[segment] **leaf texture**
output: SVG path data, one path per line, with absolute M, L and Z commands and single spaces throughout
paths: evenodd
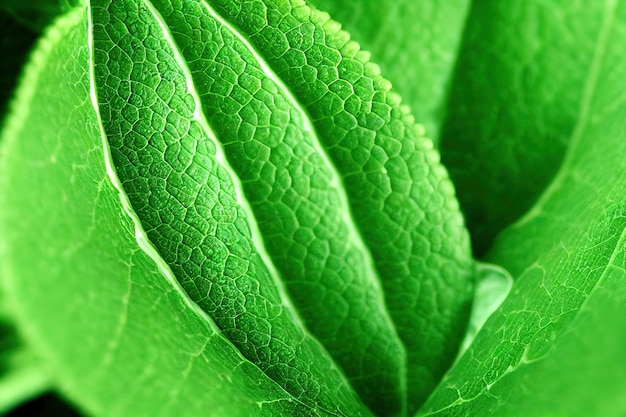
M 382 281 L 387 306 L 408 354 L 408 383 L 409 411 L 415 410 L 433 388 L 454 357 L 466 325 L 472 292 L 473 265 L 467 247 L 467 238 L 454 196 L 453 188 L 430 140 L 424 138 L 407 109 L 399 104 L 400 98 L 390 91 L 390 83 L 380 76 L 379 70 L 339 26 L 324 13 L 311 9 L 301 2 L 283 3 L 221 0 L 214 2 L 215 9 L 242 32 L 248 34 L 250 42 L 285 82 L 307 111 L 322 143 L 341 175 L 355 220 L 371 252 Z
M 406 109 L 399 106 L 397 96 L 388 93 L 389 84 L 378 75 L 376 65 L 368 64 L 352 42 L 342 52 L 347 58 L 332 44 L 326 47 L 324 23 L 331 28 L 328 37 L 340 46 L 348 42 L 346 33 L 333 31 L 325 16 L 300 5 L 295 8 L 265 10 L 266 5 L 244 2 L 245 19 L 215 4 L 235 24 L 261 24 L 265 27 L 242 26 L 243 33 L 268 33 L 256 46 L 259 52 L 284 80 L 309 112 L 321 142 L 341 175 L 358 226 L 371 252 L 382 280 L 387 304 L 408 353 L 408 392 L 412 410 L 421 402 L 452 360 L 465 325 L 471 292 L 471 260 L 463 243 L 467 240 L 449 182 L 429 141 L 423 138 Z M 227 162 L 219 160 L 224 150 L 215 142 L 198 139 L 212 127 L 190 121 L 199 110 L 203 81 L 194 79 L 183 56 L 172 59 L 167 71 L 155 66 L 141 67 L 156 45 L 141 45 L 146 36 L 140 29 L 130 35 L 139 39 L 117 48 L 133 26 L 127 20 L 129 5 L 119 3 L 106 13 L 94 9 L 94 19 L 111 25 L 95 35 L 96 63 L 110 61 L 113 65 L 95 65 L 104 127 L 113 151 L 113 160 L 133 206 L 144 223 L 150 237 L 193 298 L 202 305 L 246 355 L 299 395 L 316 391 L 295 381 L 311 359 L 304 353 L 291 360 L 293 353 L 281 352 L 271 345 L 266 352 L 259 352 L 259 346 L 280 342 L 270 333 L 272 313 L 254 308 L 264 303 L 282 310 L 281 294 L 270 289 L 274 270 L 259 240 L 246 235 L 245 199 L 238 183 L 228 185 L 235 176 Z M 320 69 L 299 65 L 298 70 L 324 75 L 312 87 L 280 69 L 285 63 L 274 58 L 292 56 L 304 49 L 329 62 L 318 62 Z M 199 87 L 192 87 L 197 100 L 178 92 L 175 83 L 153 75 L 173 72 L 179 67 L 178 91 L 188 88 L 184 83 L 197 82 Z M 235 112 L 237 96 L 226 88 L 226 112 Z M 260 13 L 274 13 L 275 22 L 256 19 Z M 224 304 L 224 297 L 240 294 L 234 306 Z M 236 311 L 245 311 L 244 302 L 251 308 L 240 320 L 233 320 Z M 291 375 L 279 366 L 293 360 L 301 363 L 289 368 Z M 166 55 L 191 48 L 183 44 L 172 48 Z M 139 79 L 138 91 L 123 81 Z M 242 281 L 260 283 L 241 290 Z M 297 326 L 289 338 L 301 340 Z M 163 27 L 167 26 L 155 10 L 154 17 Z M 294 45 L 281 41 L 286 32 Z M 287 314 L 283 326 L 295 320 Z M 162 98 L 174 103 L 160 106 Z M 279 29 L 271 25 L 280 21 L 284 26 Z M 165 107 L 180 106 L 172 113 Z M 335 79 L 340 71 L 344 79 Z M 272 177 L 271 171 L 260 175 Z
M 228 415 L 413 415 L 454 359 L 468 319 L 475 272 L 467 236 L 450 181 L 432 144 L 368 57 L 328 16 L 299 2 L 287 3 L 122 0 L 90 2 L 88 20 L 78 12 L 58 23 L 37 52 L 20 95 L 24 110 L 14 113 L 6 132 L 6 179 L 0 184 L 4 207 L 36 207 L 41 200 L 49 213 L 45 226 L 14 209 L 2 213 L 3 247 L 9 292 L 21 302 L 18 313 L 30 336 L 59 370 L 64 390 L 93 413 L 108 415 L 180 415 L 186 401 L 192 403 L 182 414 L 196 415 L 203 405 L 218 416 L 240 397 L 246 398 Z M 52 325 L 68 321 L 80 310 L 81 316 L 70 329 Z M 88 338 L 80 349 L 71 343 L 79 333 Z M 29 250 L 39 255 L 39 262 L 26 263 Z M 40 282 L 30 283 L 23 277 L 46 275 Z M 124 375 L 120 384 L 109 384 L 117 373 Z M 224 391 L 222 404 L 215 393 Z
M 172 31 L 173 37 L 187 62 L 205 114 L 233 169 L 239 177 L 248 202 L 253 210 L 266 247 L 307 327 L 322 342 L 344 370 L 359 394 L 372 408 L 381 413 L 399 413 L 405 400 L 405 353 L 386 310 L 379 281 L 370 256 L 350 216 L 348 203 L 337 172 L 321 147 L 304 113 L 267 66 L 261 64 L 246 43 L 205 4 L 198 2 L 185 2 L 178 5 L 154 0 L 154 5 Z
M 150 239 L 191 297 L 216 323 L 240 351 L 287 391 L 308 405 L 343 415 L 360 415 L 358 402 L 349 385 L 318 342 L 307 333 L 284 300 L 260 251 L 256 246 L 246 218 L 238 184 L 199 108 L 195 91 L 187 74 L 188 69 L 170 42 L 170 35 L 160 15 L 149 3 L 133 2 L 96 2 L 92 3 L 95 73 L 102 125 L 111 150 L 112 159 L 122 184 Z

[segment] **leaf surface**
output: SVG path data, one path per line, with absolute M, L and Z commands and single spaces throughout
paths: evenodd
M 457 209 L 453 188 L 430 140 L 426 139 L 406 107 L 401 106 L 399 97 L 390 91 L 390 83 L 380 76 L 380 70 L 347 34 L 324 13 L 311 9 L 299 1 L 285 3 L 220 0 L 213 2 L 216 10 L 242 32 L 248 34 L 251 44 L 285 82 L 310 116 L 318 137 L 341 175 L 354 218 L 371 253 L 381 278 L 387 306 L 408 354 L 408 385 L 409 411 L 417 409 L 454 358 L 467 321 L 473 284 L 473 264 L 470 258 L 462 219 Z
M 591 67 L 601 43 L 600 32 L 606 10 L 611 8 L 612 1 L 532 1 L 517 0 L 505 3 L 495 0 L 473 2 L 453 81 L 441 141 L 442 157 L 458 190 L 458 197 L 470 229 L 476 256 L 483 256 L 497 234 L 529 209 L 556 173 L 573 134 L 574 127 L 581 117 L 581 102 L 585 99 L 583 91 L 586 80 L 591 76 Z
M 188 73 L 189 69 L 182 59 L 160 14 L 149 2 L 94 2 L 92 11 L 94 43 L 95 78 L 103 130 L 112 152 L 112 159 L 122 184 L 149 237 L 192 299 L 209 315 L 242 353 L 285 389 L 311 407 L 318 406 L 341 415 L 359 415 L 359 406 L 348 383 L 319 343 L 302 326 L 274 280 L 272 267 L 251 228 L 240 186 L 200 109 L 197 94 Z
M 256 76 L 251 68 L 240 83 L 233 77 L 247 66 L 236 62 L 241 51 L 223 51 L 222 62 L 212 67 L 219 75 L 202 74 L 203 62 L 196 62 L 199 53 L 215 46 L 189 39 L 201 30 L 186 30 L 185 25 L 204 27 L 196 20 L 210 9 L 205 3 L 184 14 L 167 4 L 126 2 L 94 9 L 95 68 L 103 124 L 122 183 L 150 238 L 190 294 L 249 358 L 296 396 L 313 395 L 312 401 L 335 407 L 324 386 L 344 386 L 333 374 L 312 340 L 300 330 L 278 287 L 272 289 L 279 277 L 260 239 L 248 196 L 252 191 L 239 183 L 256 179 L 271 184 L 270 190 L 282 187 L 281 178 L 303 180 L 285 170 L 277 174 L 271 169 L 238 174 L 232 166 L 248 133 L 221 127 L 225 123 L 240 127 L 242 117 L 226 118 L 247 104 L 245 91 L 233 87 Z M 271 59 L 284 44 L 273 42 L 270 57 L 260 53 L 303 103 L 311 116 L 322 146 L 328 151 L 330 161 L 339 171 L 359 230 L 368 246 L 382 280 L 388 307 L 410 355 L 408 361 L 409 398 L 414 409 L 452 359 L 465 324 L 471 289 L 472 265 L 463 242 L 468 242 L 448 182 L 429 141 L 419 137 L 419 131 L 395 95 L 387 97 L 388 83 L 379 76 L 374 65 L 352 57 L 358 50 L 344 50 L 346 67 L 321 66 L 320 73 L 338 69 L 359 88 L 357 95 L 341 90 L 349 81 L 326 78 L 315 85 L 319 88 L 303 90 L 299 80 L 279 72 L 282 63 Z M 324 21 L 306 21 L 310 8 L 297 4 L 298 15 L 270 4 L 270 12 L 285 25 L 264 28 L 275 35 L 295 33 L 292 42 L 311 42 L 334 57 L 341 57 L 341 51 L 324 45 Z M 331 115 L 341 96 L 357 106 L 336 116 L 356 120 L 355 130 L 342 131 L 347 140 L 339 147 L 329 119 L 318 123 L 313 112 Z M 282 199 L 303 226 L 319 222 L 298 205 Z M 276 347 L 283 342 L 270 331 L 276 327 L 283 329 L 289 345 L 302 346 L 299 356 Z M 281 114 L 275 111 L 269 121 L 269 141 L 280 139 Z M 267 204 L 255 207 L 262 220 L 273 217 L 271 209 L 286 223 L 285 211 Z M 253 126 L 264 127 L 263 115 L 251 106 L 245 107 L 243 121 L 254 120 Z M 370 368 L 359 356 L 359 347 L 351 358 L 338 351 L 342 364 L 356 362 L 357 372 Z M 333 81 L 335 96 L 315 102 L 320 87 Z M 300 24 L 298 18 L 306 24 L 301 30 L 319 30 L 320 39 L 296 34 L 291 26 Z M 393 227 L 394 246 L 379 250 L 385 229 Z M 256 24 L 259 11 L 247 2 L 244 22 Z M 333 353 L 346 347 L 323 336 L 323 326 L 316 328 Z M 371 281 L 367 285 L 374 289 L 366 303 L 379 310 L 376 290 Z M 308 238 L 286 227 L 281 230 L 285 238 Z M 437 235 L 443 241 L 431 250 L 424 239 Z M 383 359 L 389 373 L 397 380 L 397 364 Z M 241 141 L 223 149 L 214 136 L 214 128 L 226 144 L 236 139 Z M 383 395 L 403 393 L 394 386 L 382 388 Z M 277 246 L 267 228 L 276 227 L 266 223 L 269 246 Z M 243 33 L 256 33 L 260 28 L 239 27 Z M 316 256 L 316 244 L 323 239 L 313 239 L 309 250 Z M 362 321 L 362 305 L 351 316 Z M 416 246 L 409 239 L 422 239 L 427 246 Z M 309 311 L 326 309 L 326 303 L 320 303 Z M 405 252 L 404 259 L 394 260 L 397 252 Z M 238 20 L 223 9 L 225 19 Z M 352 371 L 350 376 L 359 381 L 363 377 Z M 246 312 L 233 321 L 234 311 Z M 407 291 L 406 280 L 416 286 Z M 383 329 L 391 329 L 382 316 Z M 321 383 L 319 391 L 308 385 Z M 233 304 L 223 302 L 234 295 Z M 430 202 L 430 206 L 421 207 L 419 202 Z M 312 270 L 307 259 L 303 267 Z M 211 18 L 203 21 L 211 28 Z M 403 213 L 396 212 L 406 202 Z M 372 341 L 362 337 L 355 342 Z M 179 20 L 186 14 L 194 18 Z
M 626 292 L 626 164 L 623 156 L 626 151 L 626 104 L 624 88 L 615 88 L 626 75 L 623 38 L 626 34 L 626 3 L 615 1 L 606 10 L 597 54 L 584 90 L 585 99 L 567 156 L 554 180 L 530 212 L 501 235 L 487 259 L 506 267 L 516 279 L 510 295 L 485 325 L 468 351 L 448 374 L 430 399 L 422 414 L 453 416 L 477 412 L 502 415 L 557 415 L 580 416 L 595 415 L 618 416 L 626 411 L 623 392 L 626 385 L 624 299 Z
M 362 400 L 379 415 L 403 415 L 417 409 L 455 356 L 469 316 L 474 266 L 452 186 L 433 146 L 369 58 L 326 15 L 297 2 L 289 4 L 123 1 L 92 1 L 86 36 L 84 16 L 75 14 L 57 24 L 34 58 L 6 133 L 5 158 L 1 223 L 7 285 L 27 334 L 53 364 L 65 391 L 93 413 L 108 415 L 178 414 L 186 400 L 194 403 L 185 414 L 207 406 L 219 414 L 240 396 L 247 399 L 231 412 L 243 415 L 371 415 Z M 80 349 L 70 342 L 76 334 L 87 335 Z M 109 383 L 117 373 L 124 374 L 121 384 Z M 30 252 L 38 255 L 38 262 L 26 262 Z M 119 384 L 138 387 L 121 393 Z M 33 284 L 24 277 L 45 276 Z M 217 392 L 224 391 L 223 403 L 217 404 Z M 137 345 L 145 350 L 138 361 Z M 241 5 L 243 14 L 231 13 Z
M 406 359 L 402 344 L 386 311 L 378 277 L 370 255 L 351 216 L 349 205 L 338 174 L 315 134 L 306 115 L 281 81 L 250 47 L 243 37 L 225 22 L 206 3 L 190 1 L 177 5 L 164 1 L 153 1 L 154 5 L 167 25 L 187 64 L 206 118 L 234 172 L 240 178 L 242 189 L 254 215 L 267 252 L 308 329 L 321 341 L 348 376 L 356 390 L 368 405 L 380 413 L 391 414 L 401 412 L 406 400 L 405 374 Z

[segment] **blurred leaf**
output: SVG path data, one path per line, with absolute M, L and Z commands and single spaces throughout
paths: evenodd
M 557 171 L 585 105 L 583 90 L 586 80 L 593 77 L 593 63 L 603 47 L 601 33 L 605 13 L 612 8 L 613 0 L 588 1 L 576 0 L 515 0 L 504 2 L 497 0 L 485 0 L 473 2 L 453 81 L 441 141 L 442 158 L 455 182 L 457 193 L 470 230 L 476 255 L 482 256 L 498 232 L 528 210 Z
M 530 212 L 501 235 L 486 258 L 505 267 L 517 278 L 509 297 L 489 320 L 458 364 L 451 370 L 430 399 L 422 415 L 460 416 L 478 412 L 487 415 L 578 416 L 620 416 L 626 413 L 626 282 L 626 139 L 626 91 L 622 85 L 626 75 L 626 48 L 623 40 L 626 35 L 626 2 L 614 2 L 606 10 L 597 54 L 584 89 L 584 101 L 566 158 L 554 180 Z

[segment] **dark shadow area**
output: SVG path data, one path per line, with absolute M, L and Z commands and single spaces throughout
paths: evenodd
M 72 405 L 58 395 L 53 393 L 48 393 L 29 402 L 24 404 L 8 413 L 3 416 L 6 417 L 84 417 L 84 415 L 75 410 Z

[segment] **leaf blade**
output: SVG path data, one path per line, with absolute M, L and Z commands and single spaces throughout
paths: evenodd
M 403 348 L 387 315 L 377 277 L 370 258 L 353 223 L 345 195 L 334 167 L 319 144 L 305 113 L 289 96 L 289 91 L 243 39 L 204 2 L 186 2 L 178 7 L 167 2 L 153 1 L 168 25 L 188 65 L 208 122 L 223 146 L 227 158 L 239 177 L 268 250 L 294 303 L 306 325 L 344 369 L 361 398 L 376 411 L 393 415 L 401 410 L 405 401 Z M 201 42 L 202 48 L 193 47 Z
M 3 133 L 0 229 L 3 283 L 8 296 L 15 301 L 15 312 L 21 328 L 32 344 L 49 362 L 64 392 L 94 414 L 116 416 L 200 415 L 208 411 L 238 416 L 269 415 L 303 415 L 298 402 L 265 376 L 259 369 L 243 358 L 206 317 L 194 308 L 185 294 L 171 283 L 159 260 L 150 257 L 137 241 L 134 220 L 125 213 L 119 193 L 107 175 L 96 115 L 89 100 L 89 56 L 85 10 L 81 10 L 60 20 L 39 45 L 27 72 L 16 103 L 28 102 L 49 104 L 18 107 Z
M 467 354 L 435 393 L 424 411 L 425 415 L 462 415 L 471 407 L 505 414 L 519 411 L 533 415 L 548 415 L 548 410 L 573 415 L 622 415 L 625 407 L 622 397 L 616 394 L 625 384 L 623 358 L 623 299 L 625 278 L 626 214 L 624 163 L 625 142 L 623 90 L 614 88 L 626 73 L 623 60 L 624 46 L 617 40 L 626 35 L 626 3 L 613 1 L 607 10 L 603 37 L 607 42 L 597 67 L 597 76 L 588 79 L 589 105 L 585 116 L 579 120 L 578 133 L 555 180 L 536 208 L 499 237 L 487 258 L 506 267 L 517 279 L 510 296 L 488 322 Z
M 339 26 L 326 15 L 310 8 L 300 1 L 276 4 L 221 0 L 213 2 L 214 8 L 243 33 L 248 33 L 250 42 L 286 83 L 309 114 L 320 138 L 336 166 L 340 169 L 354 215 L 380 274 L 388 308 L 408 353 L 408 371 L 409 413 L 416 409 L 429 393 L 454 358 L 468 318 L 474 271 L 462 218 L 455 201 L 453 188 L 430 140 L 426 139 L 406 108 L 400 105 L 398 96 L 390 92 L 390 83 L 379 75 L 379 70 Z

